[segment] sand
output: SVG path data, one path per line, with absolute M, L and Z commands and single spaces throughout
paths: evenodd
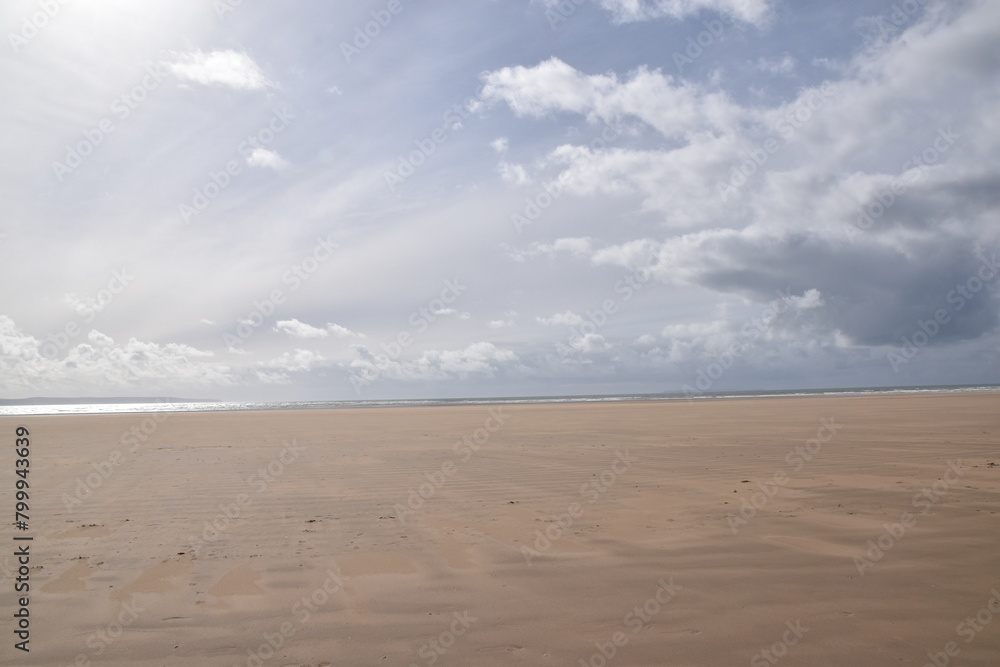
M 0 433 L 7 442 L 0 505 L 13 514 L 14 427 L 23 424 L 32 431 L 30 530 L 7 529 L 0 567 L 4 637 L 0 662 L 21 665 L 668 665 L 685 666 L 766 665 L 851 666 L 1000 665 L 1000 471 L 1000 421 L 1000 393 L 625 403 L 443 407 L 238 413 L 72 416 L 1 418 Z M 15 650 L 11 616 L 15 614 L 13 535 L 30 535 L 30 654 Z

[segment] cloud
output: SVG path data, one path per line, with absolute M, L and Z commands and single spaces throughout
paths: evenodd
M 656 277 L 665 282 L 699 285 L 721 293 L 737 294 L 760 304 L 773 299 L 780 292 L 791 292 L 791 301 L 798 309 L 812 313 L 797 320 L 803 329 L 837 330 L 855 344 L 870 346 L 890 345 L 943 307 L 950 311 L 949 298 L 958 303 L 961 287 L 977 274 L 986 261 L 975 256 L 967 240 L 938 238 L 932 247 L 927 242 L 907 244 L 907 252 L 877 243 L 859 246 L 840 240 L 810 236 L 802 233 L 768 232 L 752 227 L 742 231 L 718 230 L 686 235 L 665 242 L 659 252 L 659 263 L 652 269 Z M 933 345 L 975 338 L 996 328 L 999 321 L 997 291 L 985 291 L 976 299 L 961 298 L 961 309 L 954 311 L 952 320 L 933 341 Z M 916 263 L 907 254 L 911 253 L 921 259 Z
M 825 330 L 839 342 L 876 348 L 895 343 L 947 303 L 948 295 L 978 270 L 977 248 L 1000 248 L 1000 234 L 990 222 L 1000 215 L 1000 182 L 995 171 L 1000 132 L 994 120 L 1000 97 L 994 74 L 1000 67 L 1000 4 L 978 1 L 957 6 L 934 5 L 894 38 L 866 47 L 839 71 L 839 79 L 817 82 L 769 105 L 736 101 L 720 90 L 641 68 L 621 77 L 614 73 L 586 74 L 555 58 L 531 67 L 509 67 L 484 74 L 483 100 L 507 104 L 515 116 L 531 118 L 571 113 L 593 122 L 639 121 L 664 139 L 639 148 L 623 145 L 599 149 L 567 143 L 548 152 L 546 162 L 566 195 L 602 194 L 629 197 L 659 221 L 662 238 L 634 238 L 603 246 L 558 247 L 554 242 L 539 242 L 506 252 L 516 261 L 551 256 L 563 249 L 596 265 L 636 266 L 642 257 L 656 256 L 653 273 L 663 283 L 696 287 L 762 304 L 772 300 L 778 290 L 790 290 L 798 307 L 787 324 L 807 338 Z M 934 346 L 972 339 L 997 330 L 999 293 L 986 289 L 976 300 L 967 300 L 948 327 L 933 339 Z M 792 66 L 779 60 L 778 70 Z
M 758 59 L 756 65 L 759 70 L 775 75 L 784 75 L 789 74 L 794 71 L 796 65 L 796 61 L 790 54 L 786 54 L 782 57 L 773 59 L 763 58 Z
M 364 335 L 356 333 L 345 327 L 334 323 L 327 323 L 326 328 L 321 328 L 310 325 L 293 318 L 288 320 L 281 320 L 277 322 L 273 330 L 277 332 L 282 332 L 297 338 L 303 339 L 320 338 L 326 338 L 331 334 L 338 338 L 355 337 L 364 338 Z
M 449 315 L 453 315 L 462 320 L 467 320 L 471 318 L 471 313 L 460 311 L 454 308 L 446 307 L 437 309 L 438 310 L 431 309 L 430 313 L 435 316 Z
M 356 333 L 347 328 L 334 323 L 327 323 L 327 330 L 336 336 L 341 338 L 348 337 L 357 337 L 364 338 L 365 334 Z
M 594 265 L 618 265 L 630 268 L 635 268 L 649 266 L 653 264 L 650 260 L 656 257 L 661 244 L 651 239 L 637 239 L 623 244 L 608 246 L 592 251 L 591 260 Z M 577 256 L 585 256 L 581 251 Z
M 315 327 L 301 322 L 296 319 L 282 320 L 277 322 L 273 330 L 277 332 L 283 332 L 297 338 L 326 338 L 330 333 L 324 329 Z
M 571 311 L 566 311 L 563 313 L 559 313 L 555 314 L 550 317 L 537 317 L 536 320 L 540 323 L 547 326 L 554 325 L 564 325 L 569 326 L 581 324 L 584 321 L 582 317 Z
M 816 289 L 809 289 L 804 292 L 802 296 L 791 296 L 788 300 L 791 306 L 800 309 L 806 309 L 817 308 L 824 305 L 821 293 Z
M 592 256 L 592 240 L 588 238 L 561 238 L 551 242 L 534 242 L 523 248 L 515 248 L 506 244 L 501 244 L 501 249 L 513 260 L 520 263 L 538 257 L 544 257 L 553 258 L 561 252 L 565 252 L 577 258 L 584 258 Z
M 519 360 L 514 352 L 501 349 L 488 342 L 478 342 L 461 349 L 440 351 L 426 350 L 415 359 L 399 360 L 372 352 L 366 345 L 352 346 L 356 356 L 346 367 L 358 379 L 379 378 L 408 381 L 429 380 L 464 379 L 477 376 L 492 377 L 501 369 L 510 367 Z
M 275 86 L 265 76 L 259 67 L 247 53 L 230 50 L 204 52 L 200 50 L 174 54 L 174 60 L 165 63 L 166 67 L 180 79 L 206 85 L 221 85 L 240 90 L 257 90 Z
M 292 378 L 287 373 L 263 370 L 254 370 L 252 373 L 253 376 L 260 384 L 269 385 L 292 384 Z
M 607 350 L 611 348 L 603 335 L 593 333 L 589 333 L 579 337 L 575 337 L 570 340 L 570 346 L 584 353 L 589 353 Z
M 507 137 L 500 137 L 490 142 L 490 146 L 494 149 L 493 150 L 499 154 L 503 154 L 507 152 L 509 144 Z
M 516 66 L 502 68 L 482 75 L 481 99 L 489 105 L 504 101 L 517 116 L 542 117 L 558 112 L 582 114 L 591 122 L 614 123 L 627 116 L 634 117 L 651 126 L 668 138 L 690 138 L 693 134 L 709 131 L 725 133 L 733 131 L 735 125 L 746 112 L 722 92 L 707 90 L 698 85 L 643 67 L 636 69 L 623 81 L 615 74 L 584 74 L 558 58 L 553 57 L 533 67 Z
M 277 153 L 267 149 L 258 147 L 254 149 L 246 159 L 248 165 L 253 166 L 268 167 L 277 171 L 281 171 L 289 167 L 290 163 L 284 159 Z
M 613 13 L 615 22 L 622 23 L 652 20 L 667 17 L 679 20 L 695 15 L 703 11 L 710 11 L 725 14 L 744 22 L 759 25 L 765 21 L 772 10 L 774 4 L 773 0 L 599 0 L 599 6 Z
M 510 163 L 506 161 L 501 161 L 498 165 L 498 170 L 504 182 L 515 185 L 524 185 L 532 182 L 523 165 Z
M 514 66 L 486 73 L 481 77 L 484 84 L 479 96 L 487 102 L 505 101 L 518 116 L 529 116 L 540 117 L 554 110 L 584 113 L 591 111 L 599 94 L 617 85 L 617 78 L 601 75 L 590 77 L 584 75 L 558 58 L 554 57 L 534 67 Z
M 79 394 L 122 391 L 158 391 L 177 388 L 200 388 L 233 385 L 237 376 L 228 365 L 206 360 L 214 354 L 179 343 L 158 344 L 130 338 L 126 343 L 116 344 L 112 338 L 96 330 L 89 331 L 85 342 L 71 342 L 62 348 L 50 339 L 40 340 L 20 329 L 10 317 L 0 316 L 0 391 L 9 394 L 50 393 Z
M 309 350 L 297 349 L 292 352 L 286 352 L 276 358 L 262 364 L 268 371 L 281 373 L 284 372 L 306 372 L 312 369 L 316 365 L 326 360 L 322 356 Z
M 88 340 L 96 345 L 105 346 L 111 346 L 114 342 L 112 338 L 96 330 L 91 330 L 88 335 Z M 203 356 L 211 356 L 211 353 L 203 353 Z M 194 356 L 198 356 L 197 351 L 196 352 Z
M 79 315 L 92 320 L 94 313 L 99 313 L 105 309 L 114 299 L 114 295 L 107 290 L 103 290 L 95 297 L 89 296 L 81 297 L 74 293 L 65 294 L 63 298 L 63 302 L 70 306 L 71 309 Z
M 488 323 L 488 327 L 492 329 L 497 329 L 511 327 L 515 324 L 512 320 L 493 320 Z

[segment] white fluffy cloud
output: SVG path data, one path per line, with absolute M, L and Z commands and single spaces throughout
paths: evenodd
M 515 164 L 505 161 L 501 161 L 498 165 L 498 170 L 504 182 L 515 185 L 524 185 L 532 182 L 524 166 L 519 164 Z
M 258 147 L 254 149 L 246 159 L 248 165 L 252 166 L 267 167 L 279 172 L 290 167 L 290 163 L 275 152 L 267 149 Z
M 180 79 L 206 85 L 222 85 L 236 89 L 255 90 L 273 86 L 249 54 L 244 51 L 224 50 L 206 52 L 199 50 L 173 54 L 173 59 L 165 63 L 166 67 Z
M 296 338 L 304 339 L 317 338 L 326 338 L 332 334 L 337 338 L 356 337 L 364 338 L 364 335 L 356 333 L 345 327 L 334 323 L 328 323 L 325 328 L 316 327 L 293 318 L 288 320 L 281 320 L 277 321 L 273 331 L 285 333 Z
M 64 345 L 51 338 L 40 340 L 23 331 L 8 317 L 0 315 L 0 390 L 8 394 L 129 392 L 136 391 L 151 393 L 169 388 L 206 389 L 234 384 L 236 377 L 230 366 L 208 360 L 214 354 L 190 346 L 174 343 L 159 344 L 132 339 L 118 344 L 110 337 L 96 330 L 88 332 L 85 343 L 68 339 Z
M 277 321 L 273 331 L 283 332 L 297 338 L 326 338 L 330 333 L 325 329 L 315 327 L 293 318 L 289 320 L 281 320 Z
M 791 290 L 810 314 L 797 320 L 803 332 L 817 323 L 855 343 L 880 346 L 896 340 L 937 308 L 962 276 L 971 276 L 979 264 L 974 249 L 1000 241 L 1000 232 L 988 223 L 1000 212 L 1000 201 L 987 189 L 1000 140 L 994 119 L 1000 106 L 1000 93 L 993 73 L 1000 70 L 1000 5 L 979 0 L 957 8 L 938 4 L 891 40 L 872 44 L 852 60 L 839 78 L 809 86 L 772 104 L 739 103 L 713 84 L 696 84 L 641 67 L 622 78 L 613 73 L 586 74 L 555 58 L 530 67 L 509 67 L 484 74 L 483 100 L 506 103 L 517 117 L 575 114 L 595 123 L 640 122 L 667 140 L 662 146 L 608 145 L 602 148 L 571 144 L 558 146 L 545 157 L 564 193 L 630 196 L 641 201 L 641 210 L 659 215 L 664 239 L 638 238 L 595 247 L 539 241 L 506 253 L 521 262 L 563 251 L 592 263 L 634 267 L 653 254 L 653 273 L 662 281 L 765 302 L 778 290 Z M 994 294 L 968 304 L 961 319 L 935 340 L 935 344 L 975 337 L 997 326 Z M 632 14 L 688 11 L 694 3 L 623 3 L 608 3 Z M 788 58 L 766 64 L 779 73 L 795 64 Z M 877 213 L 860 229 L 864 211 Z
M 659 71 L 641 67 L 632 72 L 623 80 L 616 74 L 585 74 L 558 58 L 553 57 L 532 67 L 514 66 L 483 74 L 482 100 L 487 103 L 505 102 L 518 116 L 539 117 L 558 112 L 581 114 L 592 122 L 602 122 L 613 126 L 624 117 L 636 118 L 654 128 L 668 138 L 690 138 L 703 132 L 731 133 L 748 114 L 747 110 L 736 104 L 723 91 L 706 89 L 701 86 Z
M 341 338 L 354 337 L 365 338 L 364 334 L 354 332 L 347 328 L 334 323 L 327 323 L 327 330 L 336 336 Z

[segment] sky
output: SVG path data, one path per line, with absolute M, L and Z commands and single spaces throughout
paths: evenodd
M 354 1 L 148 0 L 11 0 L 0 5 L 0 296 L 0 396 L 171 396 L 274 401 L 686 392 L 1000 382 L 997 269 L 1000 229 L 1000 4 L 992 0 L 580 0 Z

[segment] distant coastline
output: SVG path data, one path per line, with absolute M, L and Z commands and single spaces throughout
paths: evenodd
M 1000 392 L 1000 385 L 932 385 L 928 386 L 882 387 L 702 392 L 698 393 L 678 392 L 647 394 L 480 397 L 456 398 L 283 401 L 228 401 L 211 399 L 155 398 L 46 398 L 0 399 L 0 416 L 31 415 L 139 413 L 162 412 L 220 412 L 243 411 L 320 410 L 401 407 L 578 403 L 682 401 L 691 400 L 696 401 L 757 398 L 882 395 L 888 394 Z
M 82 404 L 89 405 L 112 404 L 155 403 L 198 403 L 221 402 L 217 399 L 183 398 L 169 397 L 52 397 L 31 397 L 19 399 L 8 399 L 0 398 L 0 406 L 37 405 L 69 405 Z

